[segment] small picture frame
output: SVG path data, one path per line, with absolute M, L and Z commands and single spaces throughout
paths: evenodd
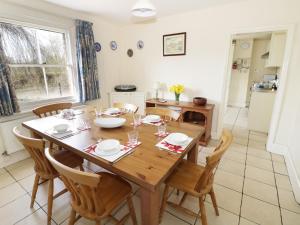
M 163 56 L 175 56 L 186 55 L 186 32 L 181 32 L 183 33 L 179 33 L 169 34 L 163 35 Z

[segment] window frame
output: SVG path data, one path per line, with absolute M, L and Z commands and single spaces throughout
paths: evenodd
M 8 64 L 11 68 L 26 67 L 34 67 L 43 69 L 44 68 L 66 68 L 69 77 L 71 75 L 72 83 L 72 87 L 71 85 L 73 96 L 62 97 L 54 98 L 39 100 L 35 100 L 24 102 L 18 101 L 20 108 L 21 112 L 30 110 L 35 107 L 42 105 L 48 104 L 61 101 L 69 101 L 75 103 L 79 103 L 79 93 L 78 78 L 76 75 L 77 70 L 73 63 L 76 59 L 75 51 L 72 53 L 72 46 L 75 46 L 75 32 L 72 32 L 72 27 L 67 29 L 54 27 L 31 23 L 8 19 L 0 17 L 0 23 L 9 23 L 13 25 L 23 26 L 31 28 L 36 29 L 44 30 L 52 32 L 56 32 L 64 34 L 65 40 L 66 59 L 66 63 L 62 64 L 53 65 L 53 64 L 48 65 L 46 64 Z

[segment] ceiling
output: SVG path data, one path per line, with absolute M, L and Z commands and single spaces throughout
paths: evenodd
M 120 23 L 131 23 L 136 21 L 131 15 L 130 11 L 132 7 L 137 0 L 44 0 L 44 1 L 62 6 L 76 10 L 85 12 L 95 14 L 112 21 Z M 234 2 L 241 1 L 245 0 L 152 0 L 152 2 L 155 6 L 157 10 L 157 18 L 193 10 L 210 7 L 216 5 L 224 4 Z

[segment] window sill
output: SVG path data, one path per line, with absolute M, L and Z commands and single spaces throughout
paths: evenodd
M 43 104 L 40 104 L 41 102 L 30 103 L 30 106 L 26 106 L 25 110 L 24 107 L 21 112 L 16 113 L 10 116 L 8 116 L 0 117 L 0 123 L 3 123 L 20 119 L 24 119 L 23 118 L 35 116 L 32 112 L 32 109 L 38 106 L 38 105 L 42 105 L 51 104 L 51 103 L 58 102 L 58 98 L 57 100 L 56 98 L 54 102 L 53 99 L 52 100 L 44 101 L 43 100 Z M 76 100 L 75 102 L 73 98 L 71 101 L 73 103 L 73 107 L 77 108 L 78 107 L 85 105 L 81 103 L 77 101 Z M 62 102 L 63 100 L 67 101 L 67 99 L 60 99 Z M 70 99 L 69 100 L 70 102 Z

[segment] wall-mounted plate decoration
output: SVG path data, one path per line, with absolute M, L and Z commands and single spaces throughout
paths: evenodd
M 110 46 L 112 50 L 116 50 L 117 49 L 117 45 L 116 41 L 111 41 L 110 44 Z
M 134 56 L 133 55 L 133 50 L 132 49 L 128 49 L 127 51 L 127 55 L 130 57 Z
M 100 52 L 101 50 L 101 44 L 99 42 L 95 42 L 94 45 L 96 52 Z
M 143 49 L 144 45 L 144 42 L 141 40 L 140 39 L 137 43 L 137 48 L 139 49 Z

